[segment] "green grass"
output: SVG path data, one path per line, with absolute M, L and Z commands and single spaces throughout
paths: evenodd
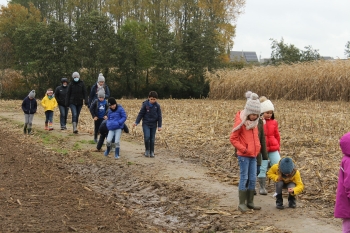
M 73 150 L 80 150 L 81 148 L 81 144 L 80 146 L 79 142 L 75 142 L 73 146 Z
M 97 144 L 93 141 L 95 140 L 81 140 L 78 142 L 85 144 Z
M 56 152 L 61 154 L 66 155 L 68 154 L 68 150 L 67 149 L 57 148 L 59 149 L 54 149 Z

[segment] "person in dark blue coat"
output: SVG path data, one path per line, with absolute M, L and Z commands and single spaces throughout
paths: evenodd
M 90 108 L 90 112 L 92 117 L 94 121 L 94 142 L 97 143 L 97 139 L 98 133 L 99 128 L 103 120 L 106 120 L 107 118 L 108 105 L 106 100 L 105 99 L 105 94 L 103 89 L 100 89 L 98 95 L 98 99 L 94 100 L 91 105 Z
M 151 91 L 148 96 L 148 100 L 144 101 L 134 124 L 134 127 L 138 125 L 142 118 L 142 124 L 144 136 L 145 152 L 144 156 L 153 158 L 155 156 L 154 153 L 155 135 L 158 127 L 158 131 L 161 131 L 162 125 L 162 114 L 160 106 L 157 102 L 158 95 L 156 91 Z
M 124 129 L 124 124 L 127 118 L 126 112 L 125 111 L 121 105 L 117 104 L 116 99 L 112 97 L 108 99 L 108 102 L 110 107 L 107 114 L 107 129 L 109 130 L 107 138 L 107 149 L 104 154 L 107 157 L 111 149 L 113 136 L 115 138 L 114 144 L 115 148 L 115 158 L 117 159 L 119 158 L 120 146 L 120 139 L 122 131 L 123 127 Z
M 27 97 L 23 100 L 22 105 L 22 109 L 24 113 L 25 117 L 24 130 L 24 134 L 31 134 L 32 128 L 32 122 L 35 114 L 37 110 L 37 102 L 35 98 L 35 90 L 32 90 Z
M 98 99 L 98 94 L 99 90 L 104 89 L 105 95 L 105 99 L 108 99 L 110 96 L 110 92 L 109 88 L 105 83 L 105 78 L 101 72 L 98 77 L 98 79 L 96 83 L 92 86 L 89 96 L 89 100 L 88 101 L 89 107 L 90 107 L 93 101 L 97 99 Z

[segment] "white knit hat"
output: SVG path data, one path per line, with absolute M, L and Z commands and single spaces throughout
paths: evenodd
M 265 98 L 260 98 L 261 104 L 261 113 L 267 112 L 270 111 L 274 111 L 274 106 L 271 101 Z

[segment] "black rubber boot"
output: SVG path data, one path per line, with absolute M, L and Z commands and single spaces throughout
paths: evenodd
M 293 197 L 290 193 L 288 197 L 289 208 L 296 208 L 296 200 L 294 195 Z
M 283 203 L 283 199 L 282 194 L 277 194 L 276 199 L 276 208 L 279 209 L 284 209 Z

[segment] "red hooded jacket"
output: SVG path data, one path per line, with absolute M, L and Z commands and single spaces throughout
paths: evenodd
M 264 125 L 264 130 L 266 142 L 266 147 L 268 152 L 280 151 L 280 134 L 278 128 L 278 123 L 276 120 L 272 119 L 265 119 L 266 123 Z

